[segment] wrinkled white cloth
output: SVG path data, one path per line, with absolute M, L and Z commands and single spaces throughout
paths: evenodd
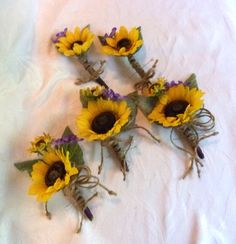
M 118 244 L 156 243 L 165 244 L 177 243 L 184 244 L 230 244 L 236 243 L 235 227 L 236 223 L 236 152 L 235 148 L 236 140 L 236 91 L 235 87 L 236 67 L 236 4 L 234 0 L 176 1 L 172 0 L 116 1 L 56 0 L 2 0 L 0 12 L 0 136 L 0 244 L 55 244 L 85 243 Z M 59 54 L 50 40 L 52 35 L 66 27 L 85 26 L 90 23 L 91 30 L 97 35 L 110 31 L 112 27 L 123 25 L 128 27 L 141 26 L 144 40 L 144 46 L 136 57 L 146 68 L 150 67 L 154 59 L 159 59 L 156 75 L 163 75 L 169 80 L 185 80 L 192 72 L 196 73 L 200 89 L 205 90 L 205 106 L 216 116 L 216 128 L 220 134 L 201 143 L 206 156 L 200 180 L 197 176 L 196 169 L 183 181 L 181 177 L 189 162 L 187 156 L 172 146 L 169 140 L 169 130 L 150 125 L 140 112 L 136 122 L 148 128 L 162 139 L 161 144 L 156 143 L 141 131 L 133 131 L 124 135 L 124 139 L 133 134 L 134 142 L 128 154 L 130 171 L 124 183 L 118 164 L 114 163 L 110 156 L 106 152 L 103 171 L 100 178 L 103 183 L 118 193 L 118 197 L 111 197 L 99 188 L 99 196 L 91 202 L 90 207 L 95 217 L 93 222 L 85 221 L 81 234 L 75 234 L 79 216 L 61 193 L 56 194 L 49 203 L 49 208 L 52 213 L 52 220 L 48 220 L 43 213 L 43 207 L 36 202 L 35 198 L 27 195 L 30 179 L 26 173 L 18 172 L 14 167 L 14 162 L 31 158 L 27 150 L 30 141 L 36 136 L 46 131 L 58 138 L 67 124 L 75 130 L 75 119 L 81 108 L 79 97 L 79 87 L 73 84 L 78 78 L 85 77 L 86 73 L 78 63 Z M 102 76 L 113 89 L 120 93 L 125 94 L 132 91 L 132 86 L 139 79 L 125 59 L 105 56 L 101 54 L 100 44 L 97 39 L 88 54 L 92 61 L 107 60 L 105 71 Z M 99 144 L 82 142 L 86 161 L 96 175 L 100 157 Z

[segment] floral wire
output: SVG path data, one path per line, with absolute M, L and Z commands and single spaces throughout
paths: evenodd
M 142 126 L 140 126 L 136 124 L 135 125 L 127 129 L 127 130 L 136 129 L 142 129 L 148 133 L 151 137 L 151 138 L 160 143 L 160 139 L 156 138 L 149 130 Z

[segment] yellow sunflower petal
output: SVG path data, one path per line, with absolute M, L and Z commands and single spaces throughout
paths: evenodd
M 72 50 L 66 50 L 63 54 L 66 56 L 74 56 L 75 54 L 76 53 Z
M 136 28 L 131 28 L 133 29 L 129 32 L 128 36 L 128 40 L 129 38 L 132 42 L 136 42 L 139 38 L 139 30 Z
M 126 52 L 126 48 L 124 47 L 123 47 L 119 49 L 119 54 L 122 55 Z
M 71 44 L 75 42 L 76 40 L 76 39 L 73 33 L 69 31 L 67 31 L 66 34 L 66 40 Z
M 41 184 L 33 183 L 30 187 L 28 191 L 28 194 L 31 195 L 37 195 L 39 193 L 44 192 L 47 188 L 45 184 Z
M 82 46 L 76 43 L 75 43 L 73 47 L 73 50 L 75 54 L 80 55 L 82 52 Z
M 54 184 L 54 186 L 53 186 L 56 191 L 60 190 L 61 189 L 65 186 L 65 183 L 63 179 L 62 181 L 59 177 Z
M 116 47 L 117 43 L 116 42 L 113 38 L 108 38 L 110 37 L 106 38 L 106 41 L 108 45 L 112 47 Z
M 33 171 L 32 173 L 36 172 L 35 171 L 41 174 L 45 174 L 47 172 L 48 168 L 48 167 L 44 162 L 40 161 L 39 162 L 34 164 L 33 167 Z
M 74 175 L 78 174 L 79 171 L 78 170 L 76 167 L 72 167 L 69 173 L 71 176 Z
M 87 39 L 89 32 L 89 28 L 88 27 L 82 30 L 81 38 L 81 41 L 85 42 Z
M 80 28 L 79 27 L 75 27 L 74 31 L 75 41 L 79 41 L 80 39 L 81 31 L 80 33 Z
M 59 43 L 62 43 L 65 47 L 69 48 L 71 44 L 67 39 L 66 37 L 62 37 L 60 38 L 59 39 Z
M 128 36 L 128 30 L 125 28 L 127 27 L 121 26 L 119 30 L 117 38 L 121 39 L 129 37 Z
M 108 55 L 113 55 L 120 56 L 119 52 L 115 49 L 111 48 L 113 47 L 107 46 L 102 46 L 102 52 Z

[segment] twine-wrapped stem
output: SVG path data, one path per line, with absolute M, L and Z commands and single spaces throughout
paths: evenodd
M 84 68 L 91 76 L 91 80 L 92 79 L 98 84 L 101 86 L 104 86 L 105 88 L 109 88 L 105 81 L 100 77 L 100 75 L 103 71 L 102 69 L 103 63 L 104 65 L 103 61 L 101 64 L 101 68 L 99 70 L 95 70 L 90 62 L 89 62 L 86 54 L 85 54 L 78 56 L 78 59 L 80 63 Z
M 135 89 L 140 90 L 144 89 L 147 86 L 153 83 L 149 80 L 155 75 L 155 70 L 158 60 L 155 60 L 155 61 L 151 68 L 146 72 L 142 67 L 138 61 L 137 61 L 133 55 L 130 55 L 127 57 L 129 62 L 132 67 L 137 73 L 140 76 L 141 80 L 141 81 L 135 84 Z
M 211 131 L 214 129 L 215 125 L 215 119 L 211 112 L 205 108 L 201 108 L 200 110 L 196 112 L 192 120 L 188 123 L 177 127 L 173 127 L 171 131 L 170 138 L 171 141 L 174 146 L 180 150 L 190 155 L 190 161 L 191 161 L 190 165 L 184 174 L 182 178 L 184 179 L 192 170 L 193 168 L 194 163 L 196 165 L 198 177 L 200 178 L 200 167 L 204 166 L 201 160 L 204 159 L 204 155 L 199 145 L 199 142 L 212 136 L 214 136 L 218 134 L 219 133 L 215 131 Z M 189 145 L 190 146 L 190 150 L 178 145 L 174 142 L 173 133 L 174 131 L 178 133 L 185 138 Z

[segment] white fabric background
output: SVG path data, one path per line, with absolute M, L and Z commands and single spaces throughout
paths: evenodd
M 235 152 L 236 134 L 235 124 L 236 118 L 236 91 L 235 87 L 236 67 L 236 3 L 232 0 L 187 0 L 155 0 L 137 1 L 113 0 L 94 1 L 59 0 L 55 1 L 45 0 L 1 0 L 0 17 L 0 115 L 0 164 L 0 243 L 49 244 L 86 243 L 107 244 L 166 243 L 195 244 L 236 243 L 236 194 L 235 190 L 236 172 Z M 126 183 L 122 181 L 122 174 L 107 153 L 101 179 L 104 183 L 118 193 L 118 198 L 110 197 L 104 192 L 99 190 L 100 194 L 90 205 L 95 217 L 93 222 L 86 221 L 80 234 L 74 234 L 77 223 L 77 214 L 60 193 L 55 195 L 49 203 L 49 208 L 53 215 L 51 222 L 44 217 L 42 206 L 26 193 L 30 184 L 30 180 L 26 173 L 20 173 L 13 167 L 13 163 L 30 157 L 26 150 L 31 139 L 44 132 L 49 132 L 55 137 L 59 136 L 66 124 L 75 129 L 75 117 L 81 108 L 79 97 L 79 87 L 74 85 L 77 78 L 86 75 L 79 64 L 57 53 L 50 40 L 52 34 L 66 27 L 73 28 L 77 25 L 82 26 L 91 24 L 91 30 L 96 34 L 103 34 L 115 26 L 125 25 L 128 27 L 141 26 L 145 44 L 142 49 L 136 56 L 146 68 L 151 67 L 150 59 L 158 57 L 157 75 L 164 75 L 170 80 L 186 79 L 191 72 L 197 73 L 199 85 L 205 92 L 205 105 L 215 114 L 219 136 L 203 142 L 202 147 L 206 156 L 201 179 L 197 177 L 196 171 L 184 180 L 179 179 L 187 166 L 186 155 L 174 148 L 169 141 L 169 130 L 155 126 L 151 126 L 140 113 L 137 119 L 138 123 L 145 126 L 162 139 L 160 146 L 140 131 L 133 131 L 135 141 L 128 157 L 130 168 Z M 104 56 L 100 52 L 100 46 L 97 39 L 88 54 L 93 61 L 104 59 L 108 61 L 103 77 L 113 89 L 125 94 L 132 91 L 132 85 L 139 79 L 125 60 Z M 96 175 L 99 161 L 99 146 L 91 143 L 82 143 L 86 159 Z

